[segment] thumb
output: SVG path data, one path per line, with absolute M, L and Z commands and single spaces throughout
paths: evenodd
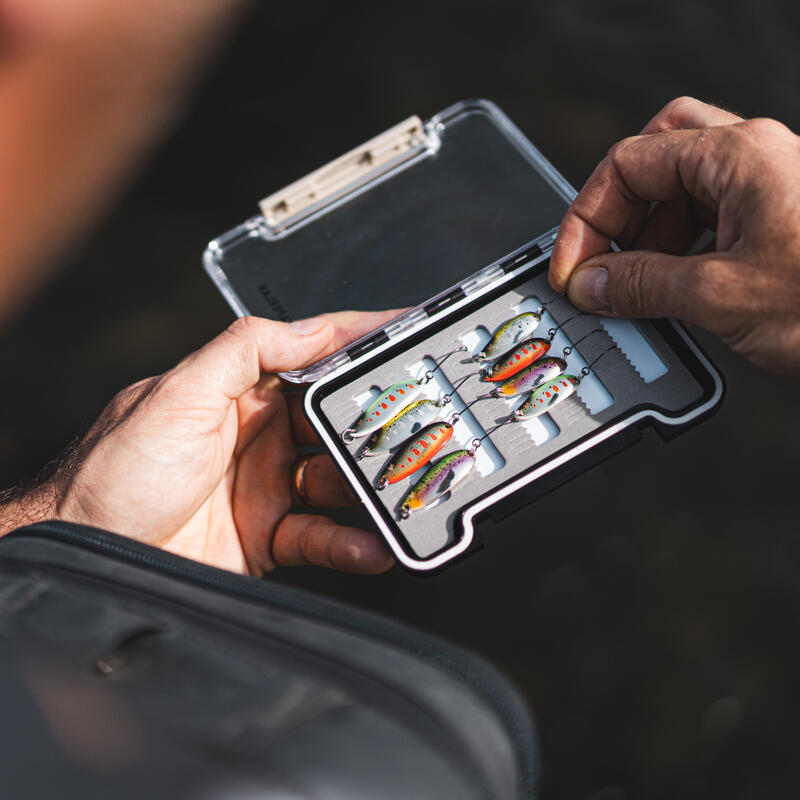
M 713 275 L 714 257 L 704 254 L 693 256 L 677 256 L 651 251 L 626 251 L 594 257 L 581 264 L 571 276 L 567 289 L 569 298 L 578 308 L 593 314 L 631 318 L 651 318 L 672 317 L 708 328 L 719 301 L 719 292 L 711 291 L 709 275 Z

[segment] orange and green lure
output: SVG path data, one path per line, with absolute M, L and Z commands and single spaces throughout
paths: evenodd
M 451 439 L 453 432 L 453 425 L 447 422 L 434 422 L 420 431 L 390 463 L 383 473 L 377 484 L 379 490 L 388 485 L 396 483 L 414 473 L 431 460 Z

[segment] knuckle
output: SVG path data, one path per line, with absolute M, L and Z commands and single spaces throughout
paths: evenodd
M 607 154 L 607 160 L 613 165 L 615 165 L 619 159 L 640 137 L 636 136 L 630 136 L 616 142 L 609 150 Z
M 244 316 L 237 319 L 228 326 L 226 332 L 237 338 L 249 338 L 257 335 L 258 322 L 257 318 L 250 316 Z
M 733 127 L 738 129 L 740 133 L 744 133 L 749 138 L 759 140 L 777 138 L 783 138 L 789 135 L 794 136 L 788 127 L 782 123 L 774 119 L 768 118 L 753 118 L 755 119 L 746 120 Z
M 679 123 L 684 117 L 687 112 L 690 112 L 705 104 L 693 97 L 684 94 L 669 101 L 658 114 L 657 118 L 662 119 L 667 125 L 671 127 Z
M 625 268 L 617 272 L 613 285 L 613 305 L 616 310 L 621 310 L 633 316 L 644 316 L 646 312 L 645 301 L 645 294 L 648 265 L 646 259 L 642 256 L 637 256 L 628 263 Z

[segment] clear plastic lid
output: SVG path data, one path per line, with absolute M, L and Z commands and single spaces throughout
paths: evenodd
M 315 380 L 361 353 L 445 307 L 448 298 L 459 299 L 492 279 L 502 258 L 538 240 L 550 241 L 575 191 L 494 104 L 479 99 L 456 104 L 422 124 L 415 117 L 261 202 L 262 213 L 211 242 L 204 256 L 205 268 L 237 314 L 250 314 L 287 321 L 338 310 L 376 310 L 411 307 L 389 325 L 310 367 L 285 375 L 295 381 Z

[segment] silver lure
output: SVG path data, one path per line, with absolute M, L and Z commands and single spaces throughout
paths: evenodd
M 526 339 L 530 338 L 541 322 L 541 315 L 536 312 L 526 312 L 516 316 L 502 324 L 496 331 L 483 350 L 473 357 L 474 361 L 481 362 L 500 357 L 512 349 L 518 344 Z
M 394 384 L 382 392 L 363 413 L 357 422 L 350 428 L 343 432 L 342 437 L 345 442 L 350 442 L 354 439 L 366 436 L 376 431 L 414 401 L 424 389 L 424 382 L 419 380 L 406 380 L 401 382 Z
M 534 390 L 521 406 L 514 411 L 514 419 L 519 420 L 531 419 L 551 410 L 573 394 L 581 381 L 581 377 L 565 373 L 542 384 Z
M 367 456 L 381 455 L 387 453 L 404 442 L 424 427 L 434 421 L 442 413 L 439 405 L 433 401 L 428 399 L 416 401 L 401 411 L 374 433 L 365 444 L 359 454 L 359 458 Z

